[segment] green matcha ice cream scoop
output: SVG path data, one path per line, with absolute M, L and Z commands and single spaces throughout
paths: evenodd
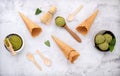
M 73 38 L 79 42 L 81 42 L 81 39 L 76 35 L 78 34 L 76 34 L 67 26 L 64 18 L 60 16 L 58 16 L 55 18 L 55 22 L 57 26 L 63 27 L 71 34 Z
M 112 40 L 112 35 L 108 34 L 105 34 L 103 35 L 108 43 L 110 43 Z
M 103 50 L 103 51 L 108 49 L 109 48 L 109 44 L 106 42 L 103 43 L 99 45 L 98 45 L 101 50 Z
M 13 47 L 14 51 L 16 51 L 20 49 L 22 45 L 22 40 L 19 36 L 15 35 L 11 35 L 9 38 L 9 40 L 11 43 Z
M 96 34 L 95 41 L 96 44 L 100 44 L 104 42 L 105 42 L 105 38 L 102 34 L 98 34 L 97 36 Z
M 55 22 L 57 26 L 61 26 L 62 27 L 66 25 L 65 19 L 62 17 L 58 16 L 57 18 L 56 16 Z

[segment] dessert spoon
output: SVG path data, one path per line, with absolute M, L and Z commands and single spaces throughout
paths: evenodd
M 33 62 L 36 67 L 41 71 L 42 70 L 41 66 L 37 63 L 33 55 L 34 54 L 28 53 L 27 54 L 27 59 Z
M 41 57 L 44 62 L 45 65 L 50 66 L 51 64 L 51 63 L 50 59 L 49 59 L 43 55 L 40 51 L 36 50 L 36 53 Z

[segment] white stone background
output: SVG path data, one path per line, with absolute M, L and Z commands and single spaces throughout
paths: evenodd
M 0 0 L 0 76 L 120 76 L 120 4 L 120 0 Z M 113 52 L 101 52 L 97 50 L 94 46 L 93 41 L 95 34 L 101 30 L 109 30 L 113 32 L 116 37 L 117 42 L 115 48 Z M 24 47 L 22 51 L 18 54 L 15 56 L 11 56 L 11 55 L 5 48 L 3 44 L 3 41 L 6 36 L 11 33 L 17 33 L 21 35 L 23 37 L 24 41 Z M 84 6 L 82 10 L 80 11 L 72 22 L 67 22 L 66 20 L 67 25 L 82 39 L 82 43 L 78 43 L 78 42 L 74 40 L 66 30 L 60 27 L 55 26 L 54 20 L 56 16 L 62 16 L 65 18 L 73 11 L 80 5 Z M 80 57 L 76 60 L 74 64 L 70 64 L 66 58 L 64 56 L 61 51 L 54 42 L 51 37 L 51 35 L 54 35 L 68 44 L 74 48 L 80 53 Z M 43 31 L 38 37 L 34 38 L 32 38 L 25 25 L 18 13 L 18 11 L 20 11 L 35 22 L 42 27 Z M 96 9 L 100 10 L 88 34 L 85 36 L 82 35 L 75 30 L 76 27 L 96 10 Z M 40 22 L 40 18 L 43 14 L 46 10 L 47 12 L 51 5 L 56 5 L 57 9 L 57 11 L 52 20 L 50 25 L 46 26 Z M 52 66 L 50 67 L 46 67 L 43 62 L 41 58 L 35 53 L 36 49 L 38 49 L 46 56 L 52 60 Z M 29 52 L 33 53 L 38 63 L 42 66 L 43 69 L 44 70 L 40 71 L 35 67 L 33 63 L 27 60 L 26 55 Z M 40 15 L 34 15 L 36 8 L 41 8 L 42 12 Z M 51 44 L 51 48 L 44 45 L 45 40 L 49 40 Z

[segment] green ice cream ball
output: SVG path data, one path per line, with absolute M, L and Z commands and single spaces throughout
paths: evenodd
M 20 37 L 16 35 L 11 35 L 10 37 L 9 35 L 9 40 L 12 45 L 14 50 L 16 51 L 20 49 L 22 45 L 22 41 Z
M 59 16 L 57 18 L 56 16 L 55 22 L 57 26 L 59 26 L 63 27 L 66 23 L 64 18 Z
M 104 36 L 100 34 L 96 35 L 95 39 L 95 43 L 98 44 L 100 44 L 104 42 L 105 40 Z
M 112 38 L 111 34 L 107 34 L 107 33 L 103 35 L 105 37 L 106 41 L 106 42 L 110 43 L 112 40 Z
M 109 48 L 109 44 L 106 42 L 103 43 L 98 45 L 99 49 L 103 50 L 104 51 L 108 49 Z

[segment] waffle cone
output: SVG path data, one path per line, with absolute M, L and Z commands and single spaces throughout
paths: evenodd
M 80 54 L 75 50 L 71 47 L 63 42 L 57 38 L 53 36 L 52 37 L 53 39 L 61 50 L 66 58 L 72 63 L 74 63 L 74 61 L 78 58 Z
M 49 10 L 48 12 L 47 12 L 40 18 L 42 23 L 46 24 L 46 25 L 50 24 L 50 20 L 51 21 L 53 16 L 56 11 L 56 6 L 52 6 Z
M 80 24 L 77 26 L 76 30 L 80 33 L 84 35 L 86 35 L 90 29 L 90 28 L 94 21 L 98 13 L 98 10 L 96 10 L 93 14 Z
M 38 25 L 33 22 L 21 13 L 19 11 L 19 14 L 23 20 L 26 25 L 26 27 L 27 27 L 29 31 L 32 36 L 32 37 L 36 37 L 37 36 L 42 32 L 42 28 Z

